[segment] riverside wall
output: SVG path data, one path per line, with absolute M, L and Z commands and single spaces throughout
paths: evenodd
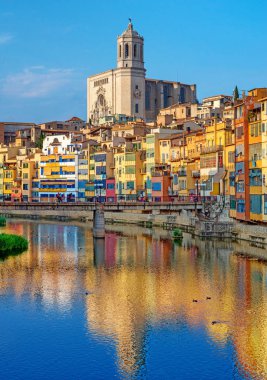
M 165 214 L 161 214 L 158 212 L 148 213 L 144 213 L 136 211 L 105 212 L 105 222 L 108 224 L 113 224 L 117 223 L 124 224 L 132 224 L 147 227 L 160 227 L 166 229 L 172 229 L 176 227 L 179 227 L 185 231 L 195 234 L 195 215 L 193 211 L 185 211 L 185 210 L 178 213 Z M 71 220 L 87 222 L 93 221 L 93 211 L 85 211 L 58 210 L 44 209 L 42 210 L 16 210 L 0 211 L 1 215 L 8 217 L 36 219 L 41 219 L 61 221 L 71 221 Z M 232 236 L 232 240 L 244 240 L 253 243 L 257 247 L 267 247 L 267 226 L 259 225 L 250 225 L 227 219 L 233 223 Z

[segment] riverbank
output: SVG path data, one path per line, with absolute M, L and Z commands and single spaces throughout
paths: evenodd
M 147 213 L 135 211 L 105 212 L 105 220 L 106 224 L 131 224 L 150 228 L 157 227 L 165 229 L 172 229 L 178 227 L 185 231 L 198 236 L 197 223 L 194 212 L 188 210 L 184 210 L 179 213 L 165 214 L 161 214 L 157 212 Z M 57 210 L 59 209 L 53 210 L 49 209 L 40 211 L 35 209 L 34 213 L 32 210 L 11 210 L 7 213 L 3 212 L 2 215 L 6 217 L 10 217 L 32 219 L 40 219 L 58 221 L 79 221 L 86 222 L 93 221 L 93 211 L 85 211 Z M 228 224 L 232 224 L 229 238 L 234 241 L 242 240 L 247 241 L 253 244 L 257 247 L 267 247 L 267 227 L 259 225 L 250 225 L 241 223 L 222 216 L 221 223 Z M 216 225 L 215 221 L 210 224 Z

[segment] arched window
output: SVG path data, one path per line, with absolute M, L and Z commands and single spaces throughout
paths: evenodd
M 140 58 L 142 62 L 143 60 L 143 45 L 141 45 L 140 48 Z
M 121 57 L 121 44 L 119 47 L 119 57 Z
M 100 94 L 98 97 L 98 105 L 102 106 L 103 108 L 105 106 L 106 102 L 105 103 L 105 98 L 103 94 Z
M 133 54 L 135 58 L 137 55 L 137 46 L 138 45 L 134 44 L 134 54 Z
M 129 48 L 128 44 L 125 44 L 125 58 L 128 58 L 129 54 Z

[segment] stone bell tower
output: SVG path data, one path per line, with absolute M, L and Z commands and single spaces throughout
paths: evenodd
M 119 95 L 117 99 L 117 104 L 121 104 L 121 109 L 122 113 L 140 118 L 145 118 L 145 73 L 146 71 L 144 67 L 144 41 L 143 37 L 139 35 L 139 33 L 133 29 L 133 25 L 131 19 L 129 19 L 129 23 L 127 28 L 117 39 L 117 83 L 119 88 L 117 94 Z
M 144 69 L 144 52 L 143 54 L 144 41 L 143 37 L 138 34 L 133 28 L 133 25 L 130 18 L 129 23 L 127 29 L 121 34 L 123 35 L 118 36 L 117 43 L 117 67 L 120 68 L 126 67 L 131 68 L 135 68 Z

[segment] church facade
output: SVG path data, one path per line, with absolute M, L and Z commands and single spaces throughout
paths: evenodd
M 160 109 L 164 108 L 176 103 L 196 102 L 196 85 L 192 85 L 169 81 L 150 79 L 146 79 L 146 70 L 144 66 L 144 39 L 133 28 L 132 22 L 130 21 L 126 30 L 117 39 L 117 68 L 91 76 L 87 80 L 87 122 L 91 121 L 92 125 L 97 125 L 100 118 L 116 114 L 123 114 L 140 118 L 148 122 L 156 120 L 157 115 Z

